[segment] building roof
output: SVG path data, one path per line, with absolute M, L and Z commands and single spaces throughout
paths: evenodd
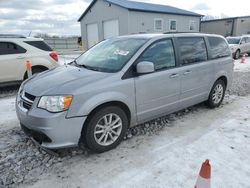
M 103 0 L 105 1 L 112 4 L 116 5 L 129 10 L 135 11 L 148 12 L 156 13 L 171 14 L 179 15 L 192 16 L 200 17 L 204 16 L 193 12 L 192 12 L 174 7 L 165 5 L 154 4 L 138 2 L 134 1 L 122 0 Z M 96 2 L 98 0 L 93 0 L 85 11 L 78 20 L 79 21 L 83 20 L 82 19 Z
M 238 17 L 234 17 L 222 18 L 218 19 L 204 20 L 200 22 L 208 22 L 221 21 L 225 21 L 229 20 L 238 19 L 250 18 L 250 16 L 242 16 Z

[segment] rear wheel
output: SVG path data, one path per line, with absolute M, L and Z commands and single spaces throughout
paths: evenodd
M 235 53 L 234 57 L 235 59 L 239 59 L 240 57 L 240 50 L 238 49 Z
M 112 149 L 116 147 L 122 140 L 128 128 L 128 119 L 125 112 L 120 108 L 116 106 L 108 106 L 110 107 L 105 107 L 99 110 L 92 115 L 85 126 L 83 130 L 82 137 L 84 143 L 86 147 L 95 152 L 99 153 L 107 151 Z
M 32 75 L 35 75 L 44 71 L 48 70 L 48 69 L 44 67 L 45 68 L 39 67 L 32 67 Z M 24 76 L 24 80 L 26 80 L 28 77 L 27 71 Z
M 221 105 L 222 102 L 224 98 L 226 88 L 225 84 L 223 80 L 217 80 L 213 86 L 209 96 L 209 98 L 206 102 L 207 105 L 211 108 L 215 108 Z

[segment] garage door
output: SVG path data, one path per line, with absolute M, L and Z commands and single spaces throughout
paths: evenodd
M 92 47 L 93 46 L 99 42 L 98 31 L 98 25 L 96 24 L 88 24 L 87 27 L 87 34 L 88 44 L 88 48 Z
M 113 37 L 119 36 L 119 21 L 117 20 L 112 20 L 108 21 L 104 21 L 103 23 L 104 33 L 104 39 L 107 39 Z

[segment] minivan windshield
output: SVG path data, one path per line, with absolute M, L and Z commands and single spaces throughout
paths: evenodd
M 240 39 L 242 38 L 238 37 L 229 37 L 231 38 L 227 38 L 228 43 L 231 44 L 239 44 L 240 43 Z
M 140 47 L 148 41 L 148 39 L 144 38 L 129 38 L 123 37 L 125 38 L 116 38 L 108 39 L 98 44 L 87 51 L 75 60 L 75 63 L 79 66 L 81 66 L 91 70 L 103 72 L 117 72 L 122 69 L 122 68 L 131 58 L 138 50 Z

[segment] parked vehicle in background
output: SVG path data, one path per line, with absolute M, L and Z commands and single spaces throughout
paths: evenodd
M 22 84 L 17 96 L 16 109 L 21 126 L 25 133 L 33 138 L 43 147 L 52 149 L 76 146 L 80 143 L 84 143 L 88 148 L 96 152 L 104 152 L 117 146 L 122 140 L 128 128 L 135 125 L 179 110 L 204 101 L 212 108 L 220 106 L 226 90 L 232 84 L 233 66 L 233 61 L 227 41 L 222 37 L 217 35 L 181 33 L 183 34 L 151 34 L 124 36 L 105 40 L 85 52 L 72 63 L 38 75 L 33 77 Z
M 32 73 L 35 74 L 59 66 L 57 53 L 50 48 L 42 39 L 32 38 L 27 38 L 22 36 L 14 35 L 0 35 L 0 85 L 6 85 L 15 84 L 21 82 L 27 78 L 27 75 L 25 66 L 25 62 L 28 60 L 32 62 Z
M 240 36 L 236 37 L 227 37 L 227 40 L 228 42 L 233 55 L 234 59 L 239 59 L 241 54 L 248 53 L 246 54 L 250 55 L 250 36 Z

